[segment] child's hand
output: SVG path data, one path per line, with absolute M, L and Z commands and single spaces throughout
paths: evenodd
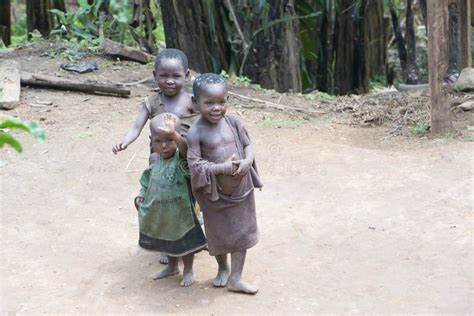
M 124 150 L 129 146 L 127 145 L 126 145 L 122 142 L 120 143 L 118 143 L 114 145 L 112 150 L 114 154 L 117 154 L 117 152 Z
M 138 196 L 134 199 L 134 203 L 137 210 L 137 212 L 140 206 L 144 201 L 144 197 L 140 196 Z
M 233 164 L 233 165 L 237 166 L 237 170 L 232 174 L 242 176 L 249 172 L 250 168 L 252 167 L 253 161 L 254 160 L 241 159 L 243 160 L 237 160 L 232 162 Z
M 174 136 L 175 132 L 175 123 L 176 125 L 175 117 L 172 115 L 168 113 L 166 113 L 163 118 L 165 127 L 159 127 L 159 129 L 171 137 Z
M 233 163 L 237 161 L 236 158 L 236 154 L 233 154 L 232 156 L 225 160 L 224 165 L 224 174 L 230 175 L 234 175 L 237 169 L 237 165 L 236 165 Z

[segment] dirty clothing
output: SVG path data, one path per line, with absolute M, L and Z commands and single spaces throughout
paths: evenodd
M 191 148 L 188 148 L 188 162 L 191 173 L 191 182 L 194 195 L 200 205 L 204 218 L 204 223 L 209 252 L 213 256 L 245 250 L 254 246 L 258 241 L 259 235 L 256 218 L 254 188 L 262 187 L 255 163 L 248 173 L 243 176 L 237 189 L 230 195 L 225 195 L 219 191 L 219 185 L 216 175 L 212 172 L 210 166 L 214 163 L 204 159 Z M 243 125 L 235 118 L 225 116 L 224 118 L 232 131 L 240 159 L 244 158 L 244 148 L 251 143 L 247 132 Z
M 161 251 L 171 256 L 182 256 L 203 249 L 206 245 L 205 237 L 194 212 L 194 205 L 189 182 L 189 172 L 185 159 L 180 158 L 178 149 L 173 157 L 163 160 L 159 160 L 144 171 L 140 179 L 141 187 L 139 195 L 144 197 L 144 201 L 140 206 L 138 212 L 140 237 L 139 245 L 145 249 Z

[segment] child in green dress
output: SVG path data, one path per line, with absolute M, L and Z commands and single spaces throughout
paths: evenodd
M 140 179 L 141 187 L 140 192 L 135 199 L 135 205 L 138 211 L 139 223 L 139 244 L 142 248 L 159 251 L 168 255 L 168 266 L 155 275 L 155 280 L 179 273 L 178 257 L 182 257 L 184 265 L 183 276 L 180 286 L 190 286 L 194 281 L 192 267 L 195 253 L 206 247 L 206 240 L 195 213 L 189 178 L 189 173 L 186 160 L 187 144 L 179 133 L 180 127 L 179 119 L 171 113 L 163 113 L 152 119 L 150 124 L 152 153 L 150 160 L 151 164 L 143 173 Z

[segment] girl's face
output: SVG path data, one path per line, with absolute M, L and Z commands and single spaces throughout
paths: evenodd
M 207 121 L 212 124 L 216 124 L 222 119 L 226 112 L 228 96 L 227 95 L 227 87 L 223 84 L 208 84 L 202 88 L 202 90 L 198 98 L 193 97 L 193 101 L 196 103 L 199 110 L 203 119 Z
M 176 95 L 183 88 L 184 84 L 188 77 L 189 71 L 184 69 L 180 60 L 175 58 L 163 58 L 156 67 L 156 71 L 154 71 L 154 76 L 157 83 L 161 91 L 167 96 L 171 97 Z
M 176 143 L 172 140 L 166 137 L 166 135 L 163 131 L 159 130 L 155 132 L 154 132 L 151 137 L 151 144 L 153 151 L 154 152 L 158 153 L 162 159 L 168 159 L 170 158 L 176 153 L 177 147 Z

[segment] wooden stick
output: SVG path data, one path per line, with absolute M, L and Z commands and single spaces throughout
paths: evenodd
M 235 93 L 228 91 L 229 95 L 231 95 L 246 101 L 250 101 L 258 103 L 264 104 L 263 108 L 271 108 L 276 109 L 282 111 L 288 111 L 302 113 L 312 116 L 317 116 L 325 114 L 327 114 L 327 112 L 323 111 L 317 111 L 317 110 L 301 108 L 292 106 L 284 105 L 258 99 L 253 98 L 245 96 Z
M 116 95 L 122 97 L 129 97 L 131 92 L 129 90 L 108 85 L 101 84 L 97 83 L 88 83 L 64 79 L 56 77 L 42 75 L 38 75 L 24 72 L 21 76 L 21 85 L 26 86 L 64 90 L 79 91 L 87 93 L 95 94 Z
M 131 164 L 135 158 L 136 156 L 136 152 L 132 157 L 127 164 L 125 169 L 128 170 Z
M 20 66 L 18 62 L 11 60 L 6 60 L 1 64 L 0 69 L 0 108 L 6 109 L 10 110 L 18 106 L 20 97 Z

